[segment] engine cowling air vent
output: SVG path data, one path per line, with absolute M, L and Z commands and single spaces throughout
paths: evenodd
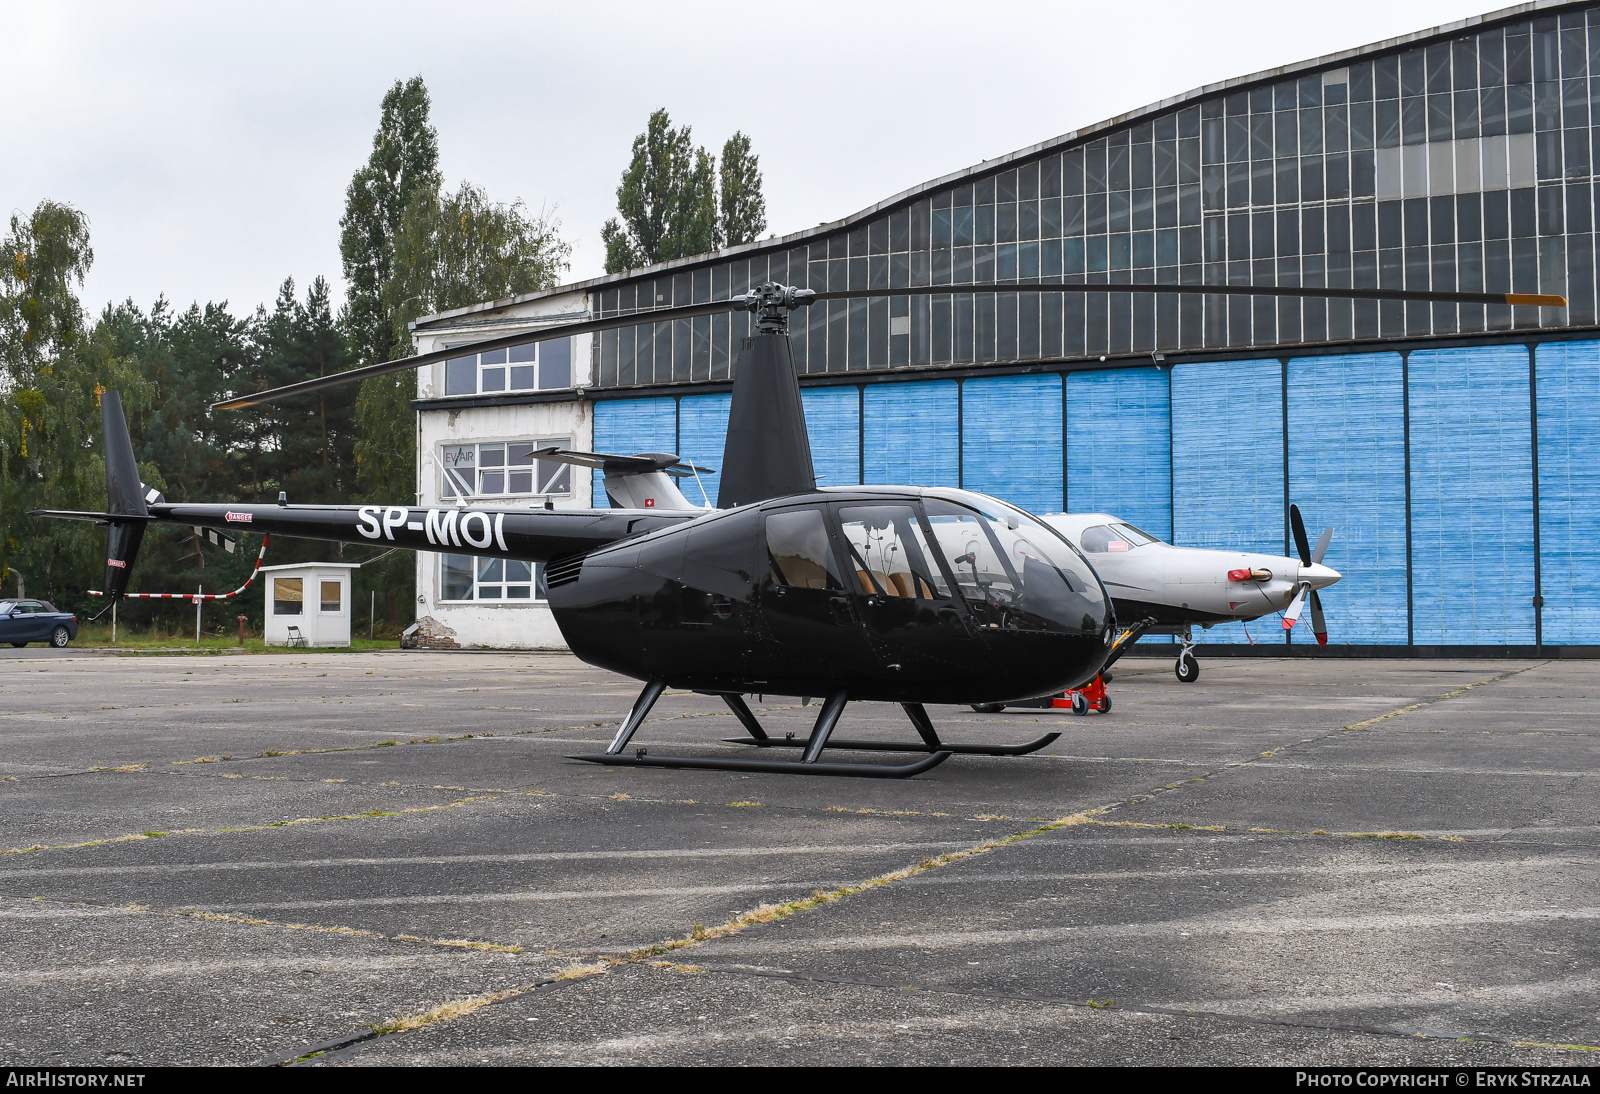
M 546 567 L 545 576 L 547 588 L 556 588 L 573 583 L 579 579 L 585 556 L 575 555 L 551 561 Z

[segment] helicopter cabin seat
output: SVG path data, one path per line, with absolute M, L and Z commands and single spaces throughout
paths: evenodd
M 824 590 L 835 587 L 825 566 L 810 558 L 800 555 L 773 555 L 772 560 L 775 580 L 780 584 L 797 588 Z
M 875 586 L 891 597 L 910 599 L 934 599 L 931 589 L 925 580 L 908 572 L 898 571 L 886 575 L 877 571 L 867 571 L 857 568 L 856 573 L 862 589 L 870 592 Z

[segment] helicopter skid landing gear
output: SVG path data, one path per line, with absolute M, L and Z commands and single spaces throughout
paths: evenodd
M 742 771 L 766 773 L 888 778 L 905 778 L 925 772 L 947 760 L 954 751 L 947 746 L 930 747 L 937 744 L 930 722 L 925 732 L 915 713 L 912 717 L 932 754 L 908 764 L 890 765 L 823 762 L 819 759 L 848 700 L 848 693 L 840 689 L 825 699 L 810 737 L 803 741 L 777 741 L 767 735 L 740 695 L 723 695 L 724 701 L 752 735 L 740 741 L 761 746 L 790 745 L 805 748 L 799 761 L 777 761 L 735 758 L 655 756 L 640 748 L 631 756 L 622 751 L 665 688 L 665 681 L 653 680 L 647 683 L 605 754 L 568 756 L 572 759 L 607 765 Z M 845 742 L 836 742 L 836 747 L 853 747 Z M 897 751 L 921 751 L 914 748 L 902 748 Z
M 921 745 L 871 741 L 833 740 L 828 742 L 829 747 L 855 751 L 920 752 L 972 755 L 1005 756 L 1024 755 L 1046 747 L 1059 737 L 1060 733 L 1050 733 L 1025 743 L 1014 745 L 953 744 L 941 741 L 923 705 L 904 703 L 902 707 L 923 739 Z M 748 744 L 763 747 L 805 747 L 809 741 L 771 738 L 763 733 L 759 737 L 754 733 L 748 738 L 723 738 L 726 743 Z M 731 708 L 735 700 L 744 705 L 741 696 L 726 697 Z

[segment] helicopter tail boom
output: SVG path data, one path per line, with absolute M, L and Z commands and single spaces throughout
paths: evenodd
M 109 602 L 123 597 L 147 524 L 168 523 L 197 528 L 243 531 L 372 546 L 434 551 L 542 562 L 587 553 L 595 548 L 700 516 L 704 510 L 538 509 L 462 505 L 443 507 L 359 505 L 219 504 L 171 503 L 141 482 L 119 395 L 110 390 L 101 394 L 107 479 L 107 507 L 103 513 L 36 509 L 30 515 L 55 519 L 88 520 L 110 526 L 103 591 Z

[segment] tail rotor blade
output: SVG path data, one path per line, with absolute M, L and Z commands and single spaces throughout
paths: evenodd
M 1311 628 L 1320 646 L 1326 647 L 1328 642 L 1327 629 L 1320 599 L 1316 590 L 1311 590 L 1309 598 L 1311 617 Z
M 1303 564 L 1308 565 L 1312 563 L 1311 551 L 1303 520 L 1297 505 L 1291 503 L 1290 510 L 1290 521 L 1296 547 Z
M 1283 616 L 1283 626 L 1286 631 L 1292 630 L 1298 620 L 1307 598 L 1309 586 L 1302 584 L 1299 588 L 1293 600 Z

